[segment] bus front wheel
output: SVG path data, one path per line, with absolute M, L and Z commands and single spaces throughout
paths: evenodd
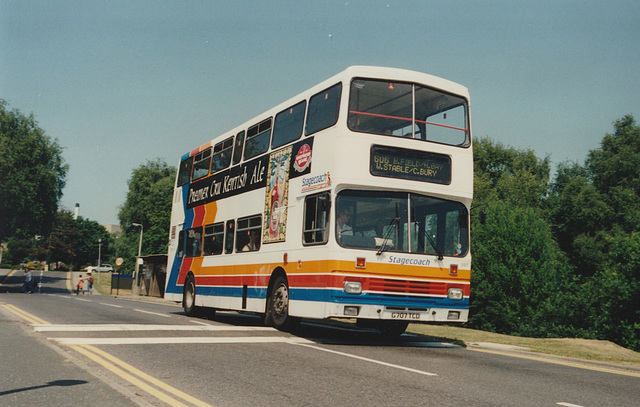
M 404 321 L 379 321 L 377 325 L 377 329 L 380 334 L 385 337 L 390 339 L 399 337 L 404 333 L 408 326 L 408 322 Z
M 265 318 L 265 323 L 279 330 L 285 331 L 293 327 L 295 320 L 289 314 L 289 288 L 286 278 L 278 275 L 274 281 L 272 289 L 267 301 L 267 308 Z

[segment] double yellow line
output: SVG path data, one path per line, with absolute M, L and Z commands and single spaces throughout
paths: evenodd
M 31 324 L 50 325 L 50 323 L 29 313 L 11 304 L 4 303 L 0 304 L 0 305 L 15 315 Z
M 91 345 L 67 345 L 72 349 L 102 366 L 126 381 L 171 406 L 178 407 L 187 407 L 190 405 L 201 407 L 214 407 L 210 404 L 206 403 L 163 382 L 143 372 L 131 365 Z M 50 325 L 52 324 L 18 308 L 13 305 L 5 303 L 0 303 L 0 305 L 10 312 L 31 324 L 44 325 Z

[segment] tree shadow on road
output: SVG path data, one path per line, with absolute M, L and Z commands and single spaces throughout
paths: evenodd
M 33 386 L 3 391 L 0 392 L 0 397 L 10 394 L 27 391 L 50 387 L 57 386 L 72 386 L 84 384 L 89 382 L 82 380 L 55 380 L 42 385 Z
M 32 271 L 33 279 L 39 286 L 34 290 L 34 293 L 59 294 L 69 294 L 67 287 L 66 289 L 67 272 L 47 272 L 41 276 L 39 271 Z M 6 277 L 1 283 L 0 289 L 0 293 L 21 293 L 22 286 L 24 281 L 24 271 L 19 271 L 10 277 Z

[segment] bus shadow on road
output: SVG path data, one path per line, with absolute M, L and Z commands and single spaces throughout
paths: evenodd
M 397 337 L 388 337 L 381 334 L 377 330 L 357 327 L 354 323 L 344 322 L 337 320 L 304 320 L 287 333 L 319 344 L 356 346 L 384 346 L 407 347 L 440 348 L 463 348 L 467 346 L 462 341 L 450 338 L 439 337 L 407 332 Z M 263 318 L 258 315 L 250 313 L 239 313 L 232 311 L 218 311 L 203 309 L 198 311 L 195 317 L 220 323 L 235 326 L 260 327 L 264 326 Z
M 377 330 L 357 327 L 355 324 L 332 320 L 320 321 L 303 321 L 294 333 L 295 335 L 321 344 L 353 346 L 419 347 L 426 348 L 463 348 L 467 346 L 461 341 L 449 338 L 437 337 L 407 332 L 399 336 L 391 337 L 380 334 Z

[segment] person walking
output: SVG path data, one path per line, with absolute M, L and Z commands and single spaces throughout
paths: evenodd
M 21 291 L 22 293 L 29 292 L 27 293 L 32 293 L 33 289 L 32 280 L 32 276 L 30 271 L 29 268 L 25 268 L 24 273 L 25 271 L 25 277 L 23 285 Z
M 80 295 L 78 294 L 82 291 L 84 296 L 83 286 L 84 288 L 84 279 L 83 279 L 81 274 L 80 273 L 79 278 L 76 287 L 76 295 Z
M 86 290 L 90 296 L 92 293 L 94 280 L 91 275 L 91 273 L 87 273 L 86 282 Z

